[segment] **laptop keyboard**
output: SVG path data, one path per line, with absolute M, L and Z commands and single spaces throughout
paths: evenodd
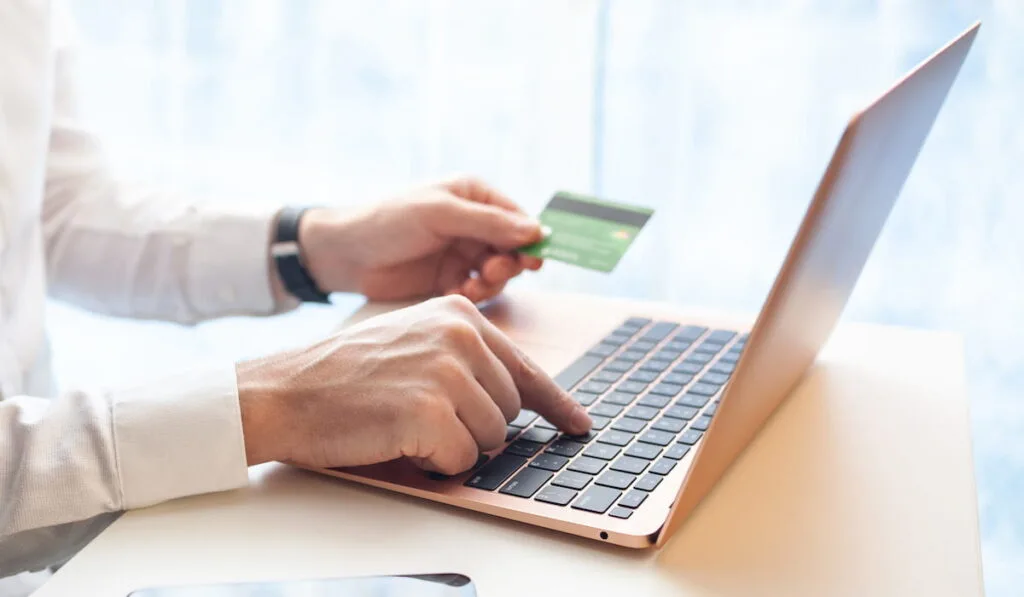
M 586 436 L 567 436 L 533 412 L 525 409 L 508 425 L 506 439 L 509 443 L 501 454 L 481 464 L 464 485 L 471 487 L 627 520 L 702 437 L 716 411 L 720 392 L 729 379 L 746 341 L 746 335 L 730 331 L 631 317 L 554 378 L 557 383 L 588 409 L 594 427 Z

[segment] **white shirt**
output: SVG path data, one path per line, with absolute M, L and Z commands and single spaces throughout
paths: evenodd
M 143 386 L 67 392 L 57 397 L 47 396 L 44 300 L 48 294 L 107 314 L 191 322 L 234 313 L 272 313 L 275 309 L 268 269 L 268 246 L 274 214 L 270 210 L 247 212 L 189 204 L 168 196 L 129 188 L 111 179 L 96 139 L 82 128 L 75 114 L 69 22 L 46 0 L 0 0 L 0 577 L 62 561 L 109 523 L 112 513 L 183 496 L 240 487 L 248 482 L 234 366 L 227 362 Z

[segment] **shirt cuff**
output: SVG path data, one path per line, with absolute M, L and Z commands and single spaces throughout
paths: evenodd
M 199 231 L 189 256 L 188 274 L 191 303 L 199 312 L 210 316 L 232 314 L 266 314 L 285 311 L 297 307 L 299 301 L 287 299 L 279 303 L 275 301 L 271 283 L 270 245 L 275 221 L 279 208 L 258 207 L 229 209 L 217 207 L 202 210 L 199 219 Z
M 245 486 L 248 482 L 247 467 L 235 369 L 231 366 L 186 374 L 158 383 L 111 393 L 114 446 L 124 509 L 140 508 L 183 496 L 229 490 Z

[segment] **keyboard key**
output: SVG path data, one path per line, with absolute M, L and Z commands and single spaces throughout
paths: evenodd
M 505 441 L 508 442 L 512 441 L 522 430 L 521 428 L 512 426 L 507 426 L 506 431 Z
M 539 492 L 534 499 L 541 502 L 562 506 L 569 504 L 576 496 L 577 492 L 567 488 L 553 486 L 549 485 Z
M 706 415 L 702 415 L 695 420 L 691 425 L 690 428 L 694 430 L 701 431 L 706 431 L 710 425 L 711 417 Z
M 579 403 L 584 406 L 590 406 L 597 400 L 599 396 L 593 393 L 581 391 L 574 391 L 573 394 L 574 399 Z
M 631 336 L 627 334 L 621 334 L 614 332 L 606 337 L 600 342 L 603 344 L 609 344 L 614 346 L 619 347 L 628 342 Z
M 702 336 L 707 331 L 707 327 L 689 325 L 687 326 L 683 326 L 675 336 L 673 340 L 680 341 L 693 342 Z
M 604 432 L 597 439 L 598 442 L 620 447 L 628 445 L 633 440 L 634 436 L 633 434 L 612 429 Z
M 736 336 L 736 332 L 728 330 L 715 330 L 705 339 L 708 341 L 724 344 L 726 344 Z
M 601 472 L 607 464 L 604 460 L 586 457 L 585 456 L 577 459 L 571 462 L 568 468 L 569 471 L 574 471 L 580 473 L 585 473 L 591 475 L 595 475 Z
M 652 359 L 662 361 L 674 361 L 680 357 L 683 351 L 675 351 L 667 349 L 658 352 L 652 356 Z
M 591 512 L 599 514 L 606 512 L 613 503 L 621 496 L 621 492 L 611 488 L 599 486 L 594 486 L 586 491 L 572 504 L 572 508 Z
M 618 503 L 619 506 L 632 509 L 638 508 L 647 498 L 648 494 L 642 491 L 634 490 L 628 492 Z
M 713 355 L 721 351 L 725 345 L 709 341 L 705 341 L 700 344 L 695 348 L 695 352 L 706 353 Z
M 679 436 L 678 442 L 687 445 L 693 445 L 697 443 L 703 434 L 701 431 L 690 429 L 688 429 Z
M 635 317 L 631 317 L 624 322 L 621 327 L 635 328 L 636 331 L 652 322 L 652 320 L 647 318 Z
M 623 407 L 612 403 L 603 401 L 589 408 L 589 414 L 607 417 L 616 417 L 623 411 Z
M 664 411 L 664 416 L 667 417 L 686 420 L 690 420 L 698 413 L 697 408 L 685 405 L 682 405 L 677 403 Z
M 547 448 L 546 452 L 560 456 L 571 458 L 584 448 L 584 444 L 578 442 L 565 439 L 559 439 L 553 443 Z
M 645 340 L 639 340 L 632 343 L 628 348 L 630 350 L 635 350 L 645 352 L 652 350 L 656 346 L 656 342 L 649 341 Z
M 569 458 L 549 453 L 542 453 L 535 458 L 530 462 L 529 466 L 555 472 L 560 470 L 569 462 Z
M 694 363 L 704 365 L 711 361 L 714 356 L 707 353 L 703 353 L 695 352 L 688 355 L 684 362 Z
M 687 373 L 670 373 L 661 380 L 665 383 L 682 386 L 690 383 L 695 375 Z
M 554 430 L 558 428 L 556 426 L 545 419 L 541 418 L 534 425 L 534 427 L 542 429 L 547 429 Z
M 619 384 L 615 389 L 616 392 L 635 395 L 641 393 L 646 389 L 647 385 L 646 383 L 632 381 L 628 381 Z
M 571 364 L 564 370 L 554 377 L 554 380 L 558 386 L 567 391 L 571 389 L 594 370 L 603 361 L 603 357 L 584 355 Z
M 675 434 L 665 431 L 652 429 L 641 435 L 637 440 L 647 444 L 651 444 L 664 447 L 672 443 L 675 439 Z
M 605 397 L 604 402 L 621 406 L 626 406 L 633 402 L 636 398 L 636 394 L 617 392 L 617 391 L 609 394 Z
M 592 348 L 586 353 L 588 356 L 607 357 L 614 353 L 618 349 L 617 345 L 601 343 Z
M 659 383 L 651 389 L 651 393 L 672 397 L 678 395 L 682 390 L 682 386 L 668 383 Z
M 696 383 L 689 387 L 688 392 L 689 393 L 707 396 L 714 396 L 720 390 L 720 386 L 703 383 Z
M 652 383 L 658 376 L 657 372 L 645 370 L 639 370 L 629 375 L 631 376 L 627 379 L 632 382 L 637 382 L 647 384 Z
M 672 446 L 665 451 L 664 457 L 675 460 L 680 460 L 690 451 L 690 447 L 686 445 L 677 443 Z
M 586 456 L 593 458 L 604 460 L 611 460 L 619 454 L 620 448 L 613 445 L 600 443 L 593 443 L 586 448 L 583 453 Z M 571 468 L 571 470 L 577 470 Z
M 535 426 L 530 428 L 520 436 L 520 440 L 525 440 L 542 444 L 545 444 L 553 440 L 558 434 L 555 430 L 539 428 Z
M 652 429 L 675 434 L 681 431 L 686 425 L 686 420 L 666 416 L 659 419 L 652 425 Z M 696 409 L 692 409 L 695 416 L 697 412 Z
M 592 440 L 597 436 L 597 432 L 592 429 L 583 435 L 569 435 L 563 434 L 559 439 L 572 441 L 582 443 L 588 443 Z
M 688 393 L 675 403 L 678 405 L 697 408 L 701 408 L 709 402 L 710 397 L 701 395 Z
M 650 472 L 659 475 L 667 475 L 674 469 L 677 463 L 675 460 L 663 458 L 650 467 Z
M 544 446 L 543 444 L 530 441 L 525 441 L 521 439 L 517 439 L 507 446 L 503 453 L 516 455 L 526 457 L 532 456 L 541 450 Z
M 605 382 L 612 383 L 617 381 L 622 377 L 622 372 L 618 372 L 609 370 L 601 370 L 590 378 L 591 381 Z
M 591 411 L 589 414 L 592 422 L 592 430 L 597 431 L 603 430 L 608 424 L 611 420 L 611 418 L 605 416 L 597 415 Z
M 613 463 L 610 467 L 611 470 L 637 475 L 642 473 L 647 468 L 648 464 L 647 460 L 628 456 L 622 456 Z
M 654 342 L 658 342 L 667 337 L 678 327 L 678 324 L 671 322 L 658 322 L 648 330 L 642 337 L 642 339 Z
M 710 369 L 710 371 L 728 376 L 731 376 L 735 368 L 735 364 L 733 363 L 724 362 L 720 360 L 714 365 Z
M 645 421 L 639 419 L 629 418 L 621 418 L 611 425 L 613 429 L 634 434 L 640 432 L 646 425 Z
M 719 403 L 717 400 L 714 402 L 705 409 L 705 414 L 709 416 L 716 414 Z
M 730 376 L 712 371 L 704 374 L 699 381 L 701 383 L 717 385 L 723 385 L 728 382 Z
M 617 506 L 611 509 L 608 514 L 609 516 L 622 519 L 627 519 L 631 517 L 633 513 L 633 510 Z
M 691 345 L 691 343 L 677 340 L 673 340 L 665 345 L 663 349 L 678 352 L 682 352 L 688 349 Z
M 588 381 L 581 385 L 579 389 L 585 392 L 598 394 L 602 394 L 608 390 L 611 386 L 611 384 L 606 382 Z
M 509 425 L 524 428 L 531 423 L 538 417 L 537 413 L 526 409 L 522 409 L 514 420 L 509 423 Z
M 436 481 L 445 481 L 451 479 L 452 476 L 443 474 L 435 471 L 427 471 L 426 473 L 429 478 Z M 477 461 L 470 470 L 474 470 L 481 467 L 490 459 L 488 455 L 480 453 L 478 457 Z
M 610 471 L 603 474 L 595 480 L 596 484 L 601 486 L 612 487 L 616 489 L 626 489 L 637 479 L 632 475 L 620 472 Z
M 661 455 L 662 449 L 655 445 L 644 443 L 636 443 L 625 450 L 624 454 L 626 456 L 643 459 L 646 460 L 653 460 Z
M 693 375 L 698 373 L 703 370 L 704 365 L 700 363 L 685 362 L 684 362 L 675 367 L 672 372 L 676 373 Z
M 552 480 L 551 485 L 577 490 L 583 489 L 592 479 L 591 475 L 570 471 L 566 471 L 561 473 Z
M 492 491 L 500 486 L 505 480 L 526 463 L 527 459 L 522 457 L 508 454 L 500 454 L 473 474 L 465 484 L 467 486 Z
M 659 409 L 664 407 L 671 401 L 671 397 L 654 394 L 647 394 L 636 403 L 639 405 Z
M 631 369 L 634 363 L 620 360 L 614 360 L 603 369 L 619 372 L 625 372 Z
M 624 352 L 619 354 L 618 359 L 634 363 L 642 359 L 646 356 L 646 353 L 638 351 L 630 351 L 628 350 Z
M 634 488 L 643 491 L 654 491 L 662 480 L 662 477 L 654 474 L 647 474 L 635 483 Z
M 650 360 L 641 365 L 640 370 L 658 373 L 665 371 L 671 364 L 670 362 L 658 360 Z
M 659 414 L 658 409 L 645 406 L 634 406 L 628 410 L 625 414 L 626 417 L 634 418 L 649 421 Z
M 519 472 L 507 483 L 500 489 L 499 493 L 524 498 L 531 498 L 553 475 L 552 473 L 538 468 L 526 467 Z
M 735 364 L 739 359 L 740 353 L 730 351 L 720 357 L 720 361 L 731 364 Z

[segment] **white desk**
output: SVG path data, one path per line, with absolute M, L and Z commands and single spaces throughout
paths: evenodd
M 982 594 L 976 501 L 960 341 L 947 334 L 870 326 L 842 326 L 817 366 L 664 551 L 630 551 L 369 489 L 275 464 L 252 469 L 250 489 L 187 499 L 126 514 L 66 566 L 36 594 L 40 597 L 63 595 L 123 596 L 135 588 L 149 585 L 390 573 L 461 572 L 473 577 L 483 597 L 526 594 L 691 595 L 848 595 L 852 596 L 911 595 L 970 597 Z M 528 316 L 533 325 L 547 318 L 563 327 L 572 315 L 556 307 Z M 637 307 L 627 302 L 606 301 L 609 322 Z M 544 364 L 543 346 L 531 345 L 529 335 L 517 339 Z M 605 322 L 586 321 L 587 335 Z M 511 309 L 531 300 L 512 298 Z

